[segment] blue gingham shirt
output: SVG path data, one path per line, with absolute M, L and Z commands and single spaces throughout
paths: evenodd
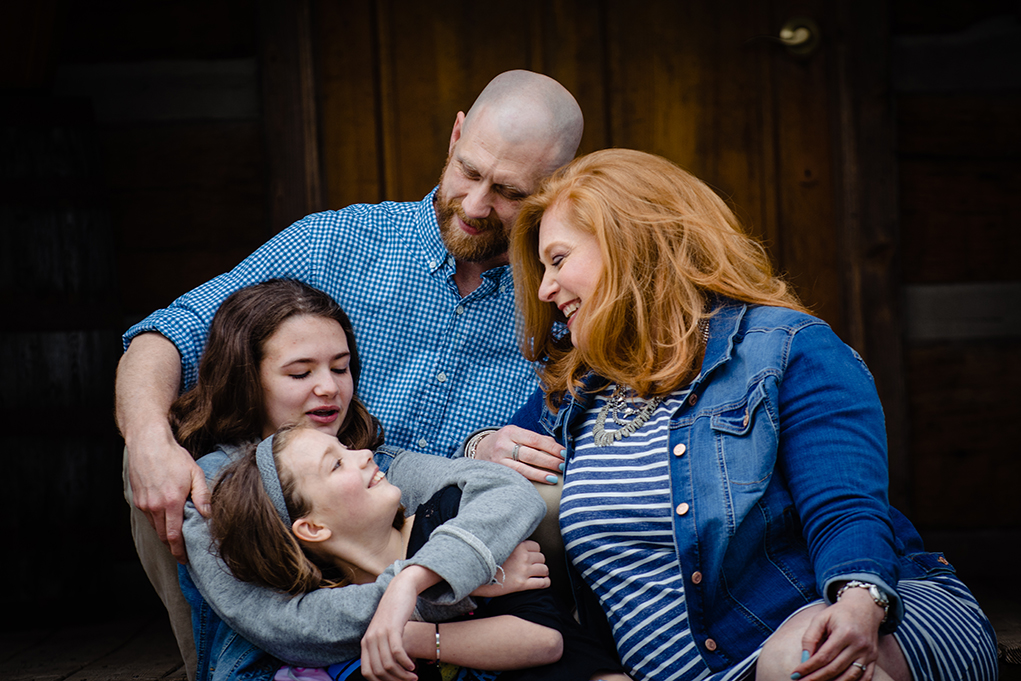
M 513 283 L 509 266 L 500 266 L 483 273 L 481 286 L 462 299 L 454 282 L 455 264 L 441 239 L 433 205 L 434 190 L 422 202 L 365 204 L 310 215 L 285 229 L 232 270 L 187 293 L 128 330 L 123 337 L 125 349 L 135 335 L 156 330 L 174 343 L 182 355 L 183 390 L 193 386 L 212 317 L 223 300 L 237 289 L 273 278 L 294 278 L 327 292 L 343 307 L 352 320 L 362 361 L 359 395 L 384 425 L 389 445 L 450 457 L 470 431 L 478 427 L 503 425 L 538 385 L 533 366 L 521 356 L 516 343 Z

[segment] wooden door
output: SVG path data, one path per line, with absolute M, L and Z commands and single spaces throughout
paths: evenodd
M 884 34 L 884 3 L 804 1 L 702 0 L 641 2 L 565 0 L 520 2 L 509 12 L 506 6 L 455 0 L 434 1 L 354 0 L 344 3 L 319 1 L 314 7 L 324 199 L 328 207 L 383 200 L 417 200 L 435 185 L 444 159 L 453 121 L 494 75 L 514 67 L 536 70 L 558 79 L 577 97 L 586 123 L 580 154 L 616 145 L 663 155 L 706 181 L 729 202 L 750 231 L 764 240 L 777 268 L 787 274 L 805 303 L 873 364 L 889 421 L 894 498 L 905 483 L 901 444 L 902 402 L 900 347 L 889 233 L 895 222 L 864 229 L 871 215 L 894 214 L 895 201 L 859 179 L 866 169 L 881 182 L 892 174 L 881 152 L 890 123 L 888 107 L 875 89 L 863 102 L 858 95 L 885 77 L 883 51 L 873 49 Z M 807 16 L 819 26 L 820 47 L 809 55 L 793 55 L 776 39 L 786 21 Z

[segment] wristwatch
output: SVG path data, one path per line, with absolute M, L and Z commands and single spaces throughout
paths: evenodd
M 839 601 L 844 592 L 851 588 L 863 588 L 867 589 L 869 594 L 877 605 L 882 608 L 884 612 L 884 616 L 880 623 L 886 622 L 889 610 L 889 599 L 876 584 L 857 580 L 852 580 L 847 582 L 837 591 L 836 600 Z

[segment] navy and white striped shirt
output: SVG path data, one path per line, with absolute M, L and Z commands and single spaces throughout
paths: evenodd
M 575 436 L 576 453 L 568 465 L 560 506 L 560 523 L 567 554 L 600 601 L 607 614 L 622 662 L 635 679 L 654 679 L 658 681 L 700 679 L 711 673 L 701 658 L 690 633 L 683 580 L 674 541 L 667 451 L 670 415 L 680 406 L 687 394 L 686 388 L 671 395 L 656 408 L 648 422 L 631 435 L 602 448 L 593 442 L 593 425 L 611 390 L 598 397 Z M 606 432 L 618 429 L 611 416 L 606 419 Z
M 143 331 L 158 331 L 174 343 L 182 355 L 183 390 L 193 386 L 212 317 L 224 298 L 238 289 L 273 278 L 295 278 L 326 292 L 344 308 L 353 324 L 362 362 L 359 396 L 384 425 L 389 445 L 450 457 L 467 434 L 478 427 L 504 424 L 535 389 L 537 381 L 532 365 L 521 356 L 516 343 L 513 283 L 509 265 L 484 272 L 481 286 L 462 299 L 454 282 L 455 264 L 440 237 L 433 204 L 434 191 L 421 202 L 366 204 L 310 215 L 281 232 L 233 269 L 177 299 L 170 307 L 154 313 L 125 333 L 124 344 Z

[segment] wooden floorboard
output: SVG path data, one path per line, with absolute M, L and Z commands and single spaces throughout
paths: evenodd
M 9 632 L 0 635 L 0 681 L 186 681 L 186 675 L 165 613 L 140 616 L 127 616 L 93 625 L 79 625 Z M 995 625 L 1002 644 L 1016 641 L 1021 634 L 1021 604 L 1005 588 L 975 588 L 980 602 Z M 1000 661 L 1000 681 L 1021 681 L 1021 664 L 1010 664 Z
M 141 618 L 132 617 L 91 625 L 80 625 L 14 633 L 5 635 L 0 660 L 0 678 L 4 681 L 160 681 L 186 681 L 186 675 L 165 615 Z

